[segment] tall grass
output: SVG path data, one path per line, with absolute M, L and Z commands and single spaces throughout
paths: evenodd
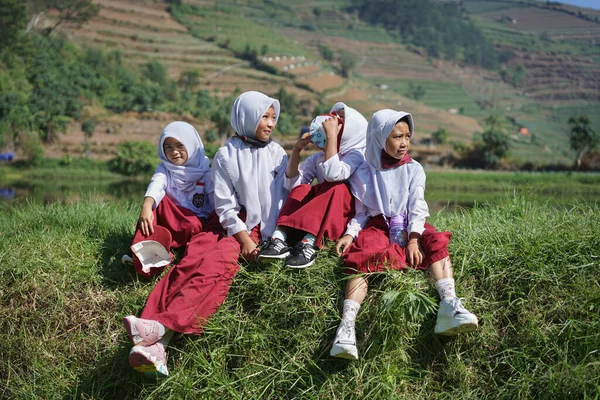
M 482 327 L 475 333 L 453 338 L 434 336 L 436 294 L 425 274 L 417 271 L 373 275 L 370 293 L 357 319 L 360 361 L 352 362 L 332 359 L 327 355 L 339 318 L 344 279 L 339 261 L 328 249 L 322 250 L 314 266 L 300 271 L 286 269 L 281 265 L 243 264 L 235 279 L 230 294 L 201 337 L 177 336 L 169 348 L 169 377 L 160 381 L 147 380 L 126 365 L 130 345 L 120 322 L 123 315 L 139 313 L 155 282 L 139 280 L 130 270 L 120 265 L 119 258 L 129 244 L 138 210 L 138 205 L 91 202 L 29 206 L 0 210 L 0 384 L 0 398 L 284 398 L 465 399 L 496 398 L 540 399 L 597 398 L 600 393 L 600 284 L 600 205 L 582 203 L 565 209 L 533 203 L 520 196 L 507 196 L 500 205 L 436 215 L 430 221 L 440 229 L 453 231 L 451 250 L 459 294 L 467 298 L 465 305 L 479 316 Z

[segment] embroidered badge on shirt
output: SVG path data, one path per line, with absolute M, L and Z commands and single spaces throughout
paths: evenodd
M 195 207 L 200 208 L 204 205 L 204 194 L 199 193 L 195 193 L 193 197 L 192 202 Z

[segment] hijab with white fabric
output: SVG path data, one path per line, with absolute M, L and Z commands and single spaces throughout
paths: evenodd
M 250 91 L 242 94 L 235 100 L 231 115 L 231 124 L 238 135 L 230 138 L 224 146 L 220 148 L 214 158 L 212 172 L 215 185 L 215 209 L 222 225 L 227 231 L 228 235 L 232 235 L 244 229 L 248 232 L 259 223 L 263 240 L 271 236 L 276 226 L 276 222 L 279 212 L 287 196 L 288 192 L 283 185 L 287 163 L 287 155 L 281 146 L 274 141 L 264 142 L 265 146 L 258 146 L 242 138 L 246 138 L 257 142 L 255 134 L 260 120 L 269 108 L 272 106 L 278 119 L 280 108 L 279 101 L 260 92 Z M 245 223 L 241 221 L 237 215 L 243 205 L 246 211 Z
M 366 133 L 368 122 L 361 113 L 342 102 L 338 102 L 333 105 L 329 113 L 344 111 L 344 118 L 343 132 L 339 149 L 340 157 L 355 149 L 364 154 L 366 143 Z
M 353 195 L 367 207 L 371 216 L 382 214 L 389 218 L 401 214 L 408 215 L 409 227 L 408 231 L 422 233 L 424 222 L 429 215 L 424 197 L 425 181 L 425 173 L 421 165 L 416 161 L 409 158 L 407 162 L 391 168 L 385 168 L 382 164 L 382 152 L 385 152 L 387 138 L 398 121 L 404 118 L 409 127 L 411 138 L 414 132 L 414 126 L 412 115 L 406 112 L 384 109 L 375 113 L 368 123 L 366 151 L 365 156 L 366 162 L 357 169 L 350 179 Z
M 176 121 L 167 125 L 163 130 L 159 139 L 158 154 L 162 164 L 169 172 L 174 185 L 179 191 L 186 192 L 192 190 L 200 179 L 201 180 L 205 173 L 210 172 L 210 159 L 205 155 L 204 146 L 198 133 L 194 127 L 188 123 L 181 121 Z M 184 145 L 188 154 L 188 158 L 184 164 L 180 166 L 176 165 L 169 161 L 164 151 L 164 141 L 170 137 L 176 139 Z

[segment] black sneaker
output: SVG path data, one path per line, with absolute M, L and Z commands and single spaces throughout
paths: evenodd
M 318 249 L 317 247 L 305 242 L 300 242 L 291 249 L 290 255 L 287 259 L 285 265 L 292 268 L 305 268 L 311 266 L 315 261 L 317 254 Z
M 262 247 L 258 255 L 258 259 L 283 259 L 289 256 L 290 252 L 290 249 L 285 241 L 283 241 L 277 238 L 273 238 L 265 243 L 264 247 Z

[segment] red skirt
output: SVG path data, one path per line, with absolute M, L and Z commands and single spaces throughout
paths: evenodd
M 241 250 L 240 245 L 233 236 L 226 236 L 214 212 L 207 221 L 204 231 L 194 236 L 188 244 L 184 255 L 180 262 L 174 265 L 157 284 L 151 293 L 140 318 L 155 320 L 172 330 L 180 333 L 200 335 L 209 318 L 214 314 L 223 303 L 228 293 L 232 282 L 239 269 L 238 258 Z M 258 244 L 260 227 L 256 226 L 250 236 Z
M 169 250 L 172 248 L 178 248 L 184 246 L 191 240 L 192 236 L 203 230 L 203 221 L 197 217 L 194 212 L 186 208 L 177 206 L 171 199 L 165 196 L 153 211 L 154 214 L 153 227 L 160 226 L 164 227 L 171 233 L 172 239 Z M 149 273 L 143 272 L 141 263 L 133 254 L 134 264 L 134 268 L 138 274 L 148 278 L 160 274 L 169 265 L 159 268 L 152 268 Z M 146 239 L 138 225 L 131 245 L 133 245 Z
M 395 243 L 390 243 L 388 232 L 389 228 L 382 214 L 369 219 L 364 229 L 360 231 L 358 236 L 342 257 L 346 274 L 380 272 L 387 269 L 402 270 L 408 268 L 406 260 L 406 249 Z M 437 232 L 433 226 L 425 223 L 425 229 L 419 240 L 424 255 L 423 262 L 415 268 L 426 269 L 432 264 L 448 256 L 448 246 L 451 236 L 451 232 Z
M 336 240 L 342 236 L 348 223 L 355 214 L 353 197 L 346 182 L 325 182 L 313 186 L 306 184 L 298 185 L 292 190 L 280 212 L 277 225 L 303 231 L 316 236 L 316 245 L 320 248 L 322 244 L 322 239 L 326 237 L 332 240 Z

